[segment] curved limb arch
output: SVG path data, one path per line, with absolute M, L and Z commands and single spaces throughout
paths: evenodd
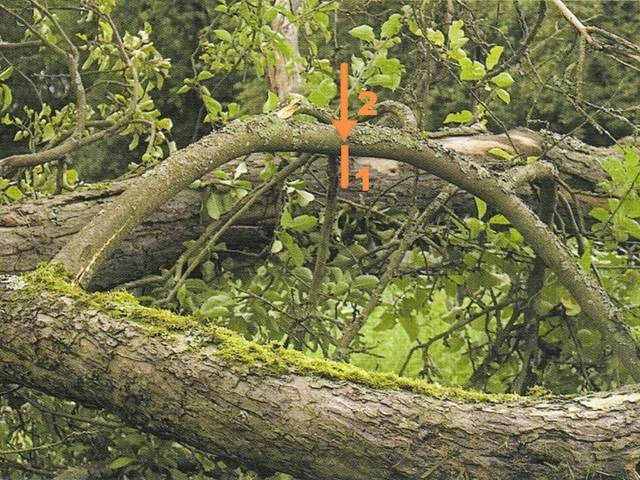
M 636 339 L 603 289 L 583 271 L 572 254 L 545 223 L 513 193 L 518 183 L 555 176 L 555 170 L 544 162 L 514 169 L 501 175 L 494 174 L 479 164 L 411 133 L 377 126 L 360 126 L 355 129 L 350 138 L 351 151 L 353 155 L 385 158 L 407 163 L 437 176 L 480 198 L 507 217 L 538 255 L 572 294 L 594 326 L 624 363 L 635 380 L 640 381 L 640 356 Z M 286 121 L 272 114 L 234 122 L 171 156 L 163 163 L 140 178 L 104 212 L 98 216 L 64 247 L 54 259 L 75 276 L 75 282 L 86 286 L 99 266 L 129 233 L 152 212 L 204 174 L 235 158 L 255 152 L 290 152 L 332 154 L 339 152 L 340 140 L 332 127 L 317 123 Z

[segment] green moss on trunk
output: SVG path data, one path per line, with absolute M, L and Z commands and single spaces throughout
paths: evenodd
M 420 380 L 401 377 L 394 374 L 370 372 L 350 365 L 307 356 L 300 352 L 283 348 L 278 342 L 264 345 L 249 341 L 229 329 L 203 324 L 192 317 L 178 315 L 168 311 L 141 306 L 133 295 L 125 292 L 90 293 L 69 282 L 69 276 L 57 265 L 43 264 L 34 271 L 24 276 L 24 285 L 15 294 L 32 297 L 45 291 L 72 298 L 80 306 L 95 309 L 119 319 L 133 321 L 148 328 L 149 334 L 170 336 L 178 334 L 187 334 L 194 339 L 194 349 L 213 344 L 217 347 L 215 354 L 236 365 L 285 373 L 316 376 L 355 383 L 382 390 L 403 390 L 439 398 L 446 398 L 469 402 L 525 402 L 530 398 L 511 394 L 489 394 L 457 388 L 445 387 Z

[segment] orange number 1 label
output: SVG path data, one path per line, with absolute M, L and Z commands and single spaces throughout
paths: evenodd
M 362 179 L 362 191 L 366 191 L 365 192 L 369 190 L 369 167 L 365 166 L 356 174 L 356 178 L 358 178 Z
M 349 185 L 350 168 L 349 155 L 349 144 L 341 144 L 340 165 L 340 185 L 342 189 L 347 189 Z M 356 173 L 355 177 L 362 180 L 362 191 L 369 191 L 369 167 L 365 166 Z

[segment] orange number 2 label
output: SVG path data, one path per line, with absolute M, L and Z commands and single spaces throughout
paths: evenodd
M 377 96 L 374 92 L 370 91 L 360 91 L 358 98 L 361 100 L 366 100 L 365 104 L 362 106 L 358 112 L 358 115 L 363 116 L 376 116 L 378 111 L 374 108 L 377 101 Z

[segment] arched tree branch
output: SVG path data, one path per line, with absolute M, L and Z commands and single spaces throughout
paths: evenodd
M 99 215 L 61 250 L 54 259 L 75 275 L 75 282 L 86 285 L 101 264 L 139 223 L 152 212 L 205 173 L 235 158 L 255 152 L 291 151 L 313 153 L 338 154 L 341 141 L 332 127 L 315 123 L 283 120 L 274 115 L 233 122 L 223 129 L 176 153 L 160 165 L 139 179 L 103 213 Z M 351 152 L 355 155 L 386 158 L 408 163 L 437 176 L 479 197 L 506 216 L 540 257 L 572 294 L 593 325 L 616 353 L 636 380 L 640 380 L 640 356 L 636 340 L 619 311 L 612 303 L 603 289 L 578 266 L 574 256 L 545 223 L 538 218 L 514 193 L 513 182 L 518 175 L 508 171 L 504 174 L 494 174 L 482 166 L 435 143 L 400 130 L 368 125 L 355 128 L 351 138 Z

